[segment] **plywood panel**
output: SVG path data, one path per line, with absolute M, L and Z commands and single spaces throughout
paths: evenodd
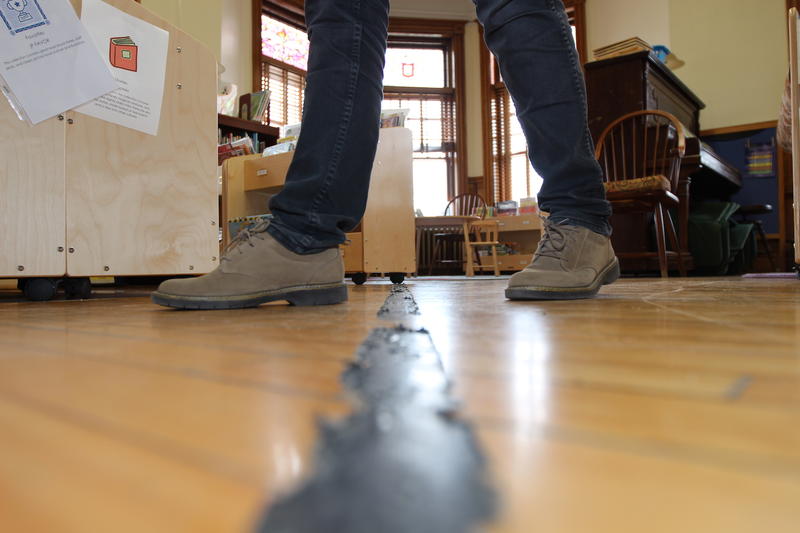
M 5 98 L 0 98 L 0 276 L 61 276 L 65 271 L 64 161 L 64 122 L 54 118 L 33 126 L 19 120 Z
M 413 206 L 413 196 L 412 143 L 411 131 L 405 128 L 387 128 L 381 130 L 379 143 L 371 179 L 369 197 L 367 208 L 363 221 L 364 235 L 364 269 L 369 273 L 403 272 L 408 273 L 416 272 L 415 241 L 415 228 Z
M 229 158 L 223 162 L 222 205 L 223 247 L 227 246 L 234 235 L 229 235 L 228 221 L 248 216 L 264 214 L 268 211 L 268 194 L 258 191 L 245 191 L 245 162 L 262 159 L 261 154 L 254 154 Z
M 363 232 L 347 233 L 348 242 L 340 247 L 344 264 L 345 272 L 364 272 L 363 239 Z
M 216 62 L 211 52 L 184 33 L 166 23 L 139 5 L 127 0 L 106 0 L 111 4 L 170 32 L 166 79 L 159 135 L 151 136 L 77 113 L 67 115 L 75 122 L 67 127 L 67 240 L 74 253 L 68 255 L 69 275 L 146 275 L 208 272 L 214 268 L 218 254 L 216 171 Z

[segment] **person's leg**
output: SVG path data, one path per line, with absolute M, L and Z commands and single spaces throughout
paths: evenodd
M 615 280 L 618 268 L 608 237 L 611 231 L 608 221 L 611 211 L 605 197 L 600 166 L 595 159 L 593 146 L 587 124 L 585 86 L 569 24 L 561 0 L 473 0 L 483 27 L 486 44 L 498 60 L 501 74 L 515 105 L 518 117 L 527 141 L 530 160 L 544 181 L 538 198 L 541 209 L 549 214 L 539 248 L 532 264 L 524 271 L 513 276 L 506 294 L 512 298 L 575 298 L 595 295 L 601 284 Z
M 561 0 L 475 0 L 479 20 L 483 24 L 486 44 L 498 60 L 502 78 L 514 102 L 519 120 L 528 143 L 529 156 L 533 166 L 544 179 L 538 197 L 541 208 L 552 216 L 606 235 L 611 234 L 608 222 L 610 207 L 605 198 L 600 167 L 594 156 L 594 149 L 587 125 L 585 87 L 570 27 Z
M 311 45 L 302 129 L 293 161 L 289 169 L 283 190 L 271 200 L 270 209 L 275 218 L 269 228 L 269 233 L 288 248 L 298 253 L 316 252 L 345 242 L 345 232 L 356 226 L 365 211 L 370 176 L 378 139 L 388 21 L 389 0 L 306 0 L 306 19 Z
M 171 307 L 195 309 L 224 309 L 256 306 L 267 301 L 286 300 L 297 306 L 338 303 L 347 299 L 347 290 L 343 282 L 343 267 L 338 245 L 345 240 L 344 232 L 355 226 L 365 211 L 370 176 L 378 140 L 383 71 L 388 22 L 388 0 L 306 0 L 306 16 L 311 46 L 302 130 L 284 188 L 270 203 L 275 221 L 260 224 L 240 234 L 212 273 L 196 278 L 165 281 L 152 296 L 154 302 Z

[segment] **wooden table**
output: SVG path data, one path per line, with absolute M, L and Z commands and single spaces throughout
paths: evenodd
M 430 230 L 434 228 L 441 228 L 456 233 L 459 227 L 464 234 L 468 233 L 470 223 L 482 219 L 477 216 L 469 215 L 471 216 L 442 216 L 420 217 L 415 217 L 416 235 L 416 252 L 418 264 L 418 276 L 421 270 L 422 260 L 422 235 L 425 230 Z
M 530 263 L 538 243 L 541 231 L 541 223 L 537 214 L 521 214 L 512 216 L 488 217 L 484 219 L 498 222 L 501 241 L 512 240 L 520 244 L 518 254 L 497 257 L 501 271 L 516 271 L 521 270 Z M 418 264 L 422 265 L 422 239 L 424 230 L 432 228 L 447 228 L 454 232 L 459 228 L 464 232 L 468 232 L 470 223 L 482 219 L 476 216 L 438 216 L 434 217 L 416 217 L 416 240 Z M 422 270 L 418 265 L 418 271 Z

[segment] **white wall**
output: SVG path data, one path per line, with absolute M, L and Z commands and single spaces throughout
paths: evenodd
M 221 27 L 221 62 L 225 69 L 221 76 L 222 81 L 234 83 L 238 86 L 240 95 L 253 90 L 252 53 L 252 14 L 251 0 L 223 0 Z
M 587 50 L 590 56 L 594 49 L 635 36 L 637 36 L 654 45 L 659 44 L 670 47 L 670 9 L 669 0 L 586 0 L 587 29 Z M 693 0 L 700 3 L 705 0 Z
M 701 128 L 706 129 L 776 120 L 780 98 L 788 68 L 785 0 L 670 0 L 672 44 L 671 49 L 687 64 L 675 72 L 707 105 L 700 118 Z
M 465 71 L 466 85 L 465 89 L 466 103 L 466 135 L 467 157 L 467 176 L 480 176 L 484 174 L 483 163 L 482 101 L 480 77 L 480 54 L 481 38 L 479 30 L 479 23 L 471 22 L 465 25 Z
M 773 120 L 777 118 L 777 105 L 788 66 L 786 49 L 785 0 L 586 0 L 588 51 L 633 36 L 638 36 L 653 45 L 665 44 L 687 65 L 675 71 L 676 75 L 706 103 L 707 108 L 701 112 L 700 122 L 703 129 L 707 129 Z

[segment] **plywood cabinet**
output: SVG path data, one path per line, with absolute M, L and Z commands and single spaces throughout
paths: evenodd
M 346 272 L 352 275 L 354 280 L 365 279 L 365 275 L 416 274 L 415 227 L 413 207 L 412 132 L 405 128 L 385 128 L 380 131 L 379 143 L 372 171 L 368 200 L 364 216 L 359 226 L 354 232 L 347 234 L 348 242 L 342 246 Z M 269 197 L 281 189 L 293 154 L 287 153 L 265 158 L 255 155 L 232 158 L 225 161 L 223 168 L 223 216 L 225 220 L 234 220 L 266 213 Z
M 114 275 L 162 275 L 202 273 L 212 270 L 218 260 L 218 225 L 216 181 L 216 60 L 210 51 L 185 34 L 130 0 L 105 0 L 109 4 L 170 32 L 163 106 L 158 135 L 152 136 L 71 111 L 32 127 L 20 121 L 4 99 L 0 105 L 0 277 L 46 277 Z

